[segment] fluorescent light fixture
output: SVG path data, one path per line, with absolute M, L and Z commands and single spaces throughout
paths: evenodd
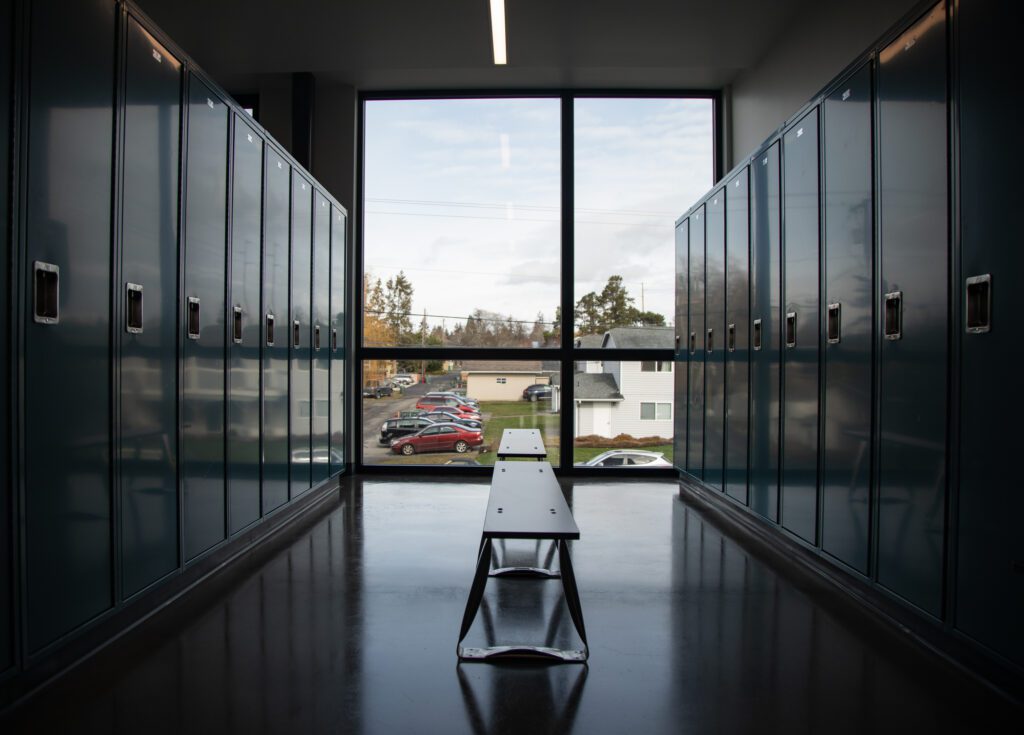
M 492 37 L 494 60 L 495 65 L 505 65 L 507 62 L 506 39 L 505 6 L 504 0 L 490 0 L 490 6 L 492 30 Z

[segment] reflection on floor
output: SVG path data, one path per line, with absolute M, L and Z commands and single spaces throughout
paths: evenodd
M 455 645 L 474 565 L 488 488 L 480 483 L 353 481 L 326 515 L 263 566 L 246 571 L 204 609 L 183 616 L 158 637 L 145 631 L 86 665 L 18 712 L 19 721 L 4 731 L 279 733 L 676 733 L 750 732 L 823 733 L 983 731 L 982 717 L 995 722 L 1007 714 L 1000 702 L 906 646 L 870 639 L 849 615 L 838 617 L 719 532 L 680 500 L 673 482 L 578 482 L 566 491 L 583 536 L 572 548 L 591 650 L 590 665 L 456 664 Z M 556 581 L 492 579 L 471 636 L 490 642 L 570 643 L 574 636 Z M 529 541 L 505 548 L 508 560 L 546 552 Z

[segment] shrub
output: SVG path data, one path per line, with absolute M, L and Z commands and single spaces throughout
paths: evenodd
M 657 436 L 642 437 L 636 438 L 627 434 L 620 434 L 613 438 L 596 435 L 589 435 L 578 437 L 574 440 L 574 446 L 592 448 L 626 449 L 665 445 L 672 445 L 672 440 Z

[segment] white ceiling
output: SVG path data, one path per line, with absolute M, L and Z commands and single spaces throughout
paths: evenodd
M 254 85 L 257 74 L 304 71 L 366 90 L 557 88 L 713 89 L 727 84 L 761 60 L 800 8 L 815 0 L 662 0 L 506 0 L 509 65 L 497 68 L 492 62 L 488 0 L 141 0 L 136 3 L 222 85 L 241 92 Z

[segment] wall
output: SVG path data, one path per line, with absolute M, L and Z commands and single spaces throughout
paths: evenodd
M 672 419 L 662 420 L 642 420 L 640 402 L 672 403 L 674 395 L 674 377 L 672 371 L 652 372 L 641 372 L 639 362 L 623 362 L 619 378 L 619 389 L 625 400 L 615 405 L 612 411 L 612 427 L 613 435 L 624 433 L 637 437 L 656 436 L 671 438 L 674 432 Z
M 910 0 L 817 0 L 804 4 L 784 26 L 782 34 L 771 44 L 769 52 L 749 71 L 739 76 L 731 86 L 729 105 L 731 132 L 725 170 L 731 169 L 736 162 L 751 154 L 767 137 L 880 36 L 918 3 Z
M 550 382 L 547 377 L 532 374 L 488 373 L 471 373 L 467 376 L 467 395 L 480 401 L 509 401 L 522 400 L 522 393 L 525 388 L 534 384 Z M 505 379 L 507 383 L 497 383 L 499 378 Z

